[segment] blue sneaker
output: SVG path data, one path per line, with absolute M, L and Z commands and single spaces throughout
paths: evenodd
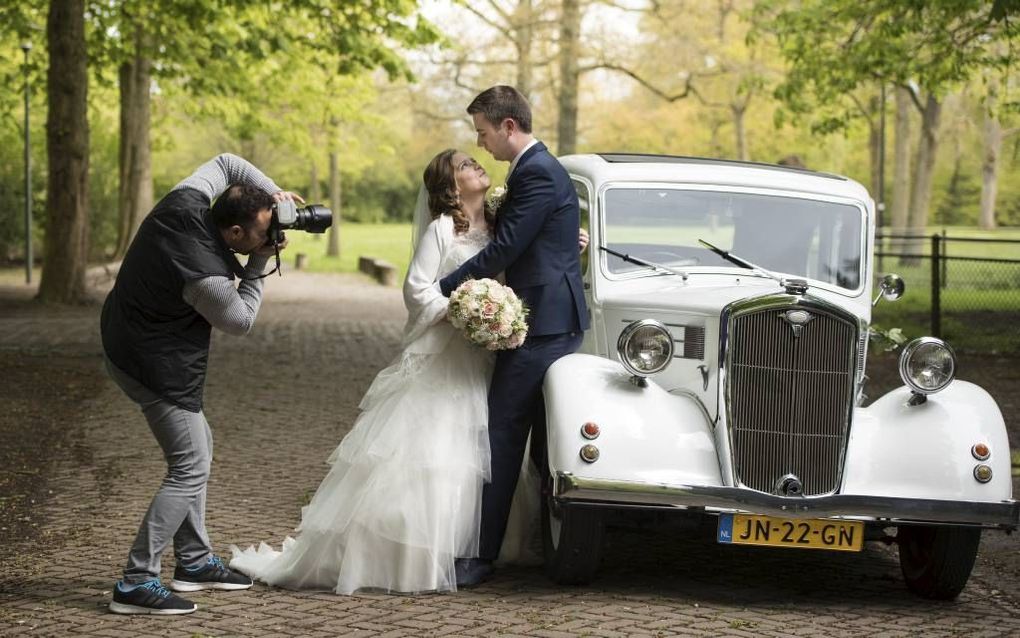
M 109 605 L 109 610 L 114 613 L 121 614 L 140 614 L 173 615 L 188 614 L 197 610 L 197 605 L 173 593 L 161 585 L 157 578 L 137 585 L 125 585 L 122 581 L 118 581 L 113 592 L 113 599 Z
M 170 586 L 174 591 L 183 592 L 193 592 L 207 589 L 230 590 L 242 590 L 251 588 L 253 584 L 252 579 L 239 572 L 229 569 L 218 557 L 210 555 L 205 565 L 195 569 L 188 569 L 180 565 L 175 568 L 174 576 Z

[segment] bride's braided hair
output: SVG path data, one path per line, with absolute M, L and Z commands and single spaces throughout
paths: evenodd
M 450 216 L 453 220 L 455 234 L 462 234 L 469 229 L 470 223 L 465 213 L 461 211 L 455 176 L 456 169 L 453 165 L 453 157 L 458 150 L 450 148 L 442 151 L 434 157 L 424 171 L 423 179 L 428 195 L 428 206 L 433 220 L 445 214 Z M 495 219 L 494 212 L 487 201 L 484 204 L 484 217 L 489 228 L 493 228 Z

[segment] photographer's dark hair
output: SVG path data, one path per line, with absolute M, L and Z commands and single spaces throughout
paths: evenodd
M 236 225 L 240 226 L 246 230 L 251 228 L 256 221 L 258 212 L 267 208 L 272 208 L 274 201 L 273 197 L 258 187 L 246 184 L 236 183 L 230 185 L 224 193 L 216 200 L 211 209 L 212 220 L 218 228 L 224 229 Z
M 490 124 L 497 127 L 504 119 L 509 118 L 513 119 L 523 133 L 531 134 L 532 130 L 532 115 L 530 106 L 526 98 L 513 87 L 505 85 L 496 85 L 484 91 L 474 98 L 467 108 L 467 112 L 470 116 L 480 112 Z
M 464 212 L 460 209 L 460 205 L 455 176 L 456 168 L 453 164 L 453 158 L 458 150 L 450 148 L 442 151 L 433 158 L 424 171 L 423 180 L 428 196 L 428 205 L 432 218 L 435 219 L 444 214 L 450 215 L 453 220 L 455 234 L 462 234 L 469 229 L 469 222 Z M 494 227 L 495 217 L 487 201 L 484 210 L 485 220 L 490 228 Z

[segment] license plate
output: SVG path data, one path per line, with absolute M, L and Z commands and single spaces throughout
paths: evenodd
M 724 514 L 719 517 L 719 522 L 717 539 L 719 543 L 847 551 L 860 551 L 863 546 L 864 526 L 862 522 L 818 519 L 787 519 L 769 516 L 734 514 Z

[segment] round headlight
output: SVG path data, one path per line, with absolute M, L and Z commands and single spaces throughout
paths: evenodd
M 617 346 L 621 364 L 633 375 L 644 377 L 660 372 L 667 367 L 673 357 L 674 347 L 672 336 L 666 326 L 657 321 L 649 319 L 635 322 L 627 326 L 620 335 Z
M 941 391 L 951 383 L 955 377 L 956 367 L 956 358 L 954 352 L 945 342 L 933 337 L 923 337 L 911 341 L 902 351 L 899 363 L 899 370 L 903 382 L 914 391 L 921 394 L 931 394 Z

